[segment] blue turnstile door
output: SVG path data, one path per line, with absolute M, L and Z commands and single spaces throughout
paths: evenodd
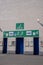
M 35 37 L 34 40 L 34 55 L 39 55 L 39 37 Z
M 7 52 L 7 38 L 3 38 L 3 54 L 6 54 Z
M 24 38 L 16 38 L 16 54 L 23 54 L 24 50 Z

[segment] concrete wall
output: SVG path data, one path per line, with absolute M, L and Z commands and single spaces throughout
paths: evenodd
M 40 38 L 43 42 L 43 27 L 37 22 L 37 18 L 39 18 L 41 23 L 43 23 L 43 0 L 0 0 L 0 29 L 1 27 L 3 31 L 12 30 L 16 30 L 16 23 L 23 22 L 24 24 L 24 29 L 28 30 L 32 29 L 31 30 L 35 29 L 39 29 L 40 33 L 39 36 L 40 34 Z M 4 36 L 3 35 L 0 31 L 0 38 Z
M 43 23 L 43 0 L 39 1 L 41 0 L 0 0 L 0 27 L 1 27 L 3 31 L 8 30 L 15 30 L 16 24 L 16 23 L 23 22 L 24 22 L 24 26 L 25 24 L 24 28 L 28 30 L 31 29 L 39 29 L 40 31 L 40 36 L 43 36 L 43 29 L 42 31 L 43 27 L 42 28 L 38 22 L 37 24 L 37 18 L 39 18 L 41 23 Z

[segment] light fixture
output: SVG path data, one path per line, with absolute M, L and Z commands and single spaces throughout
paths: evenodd
M 41 26 L 43 26 L 43 22 L 42 24 L 38 18 L 37 21 Z
M 3 32 L 1 28 L 0 27 L 0 31 Z

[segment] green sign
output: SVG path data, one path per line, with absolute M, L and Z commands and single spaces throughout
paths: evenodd
M 24 23 L 16 23 L 16 29 L 24 29 Z
M 26 30 L 22 31 L 5 31 L 3 32 L 3 36 L 4 38 L 13 37 L 39 37 L 39 30 Z

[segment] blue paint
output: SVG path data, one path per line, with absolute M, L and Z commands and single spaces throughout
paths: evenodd
M 1 53 L 6 54 L 7 52 L 7 38 L 3 38 L 3 52 Z
M 16 38 L 16 54 L 23 54 L 24 52 L 24 38 Z
M 34 55 L 39 55 L 39 37 L 35 37 L 34 40 Z

